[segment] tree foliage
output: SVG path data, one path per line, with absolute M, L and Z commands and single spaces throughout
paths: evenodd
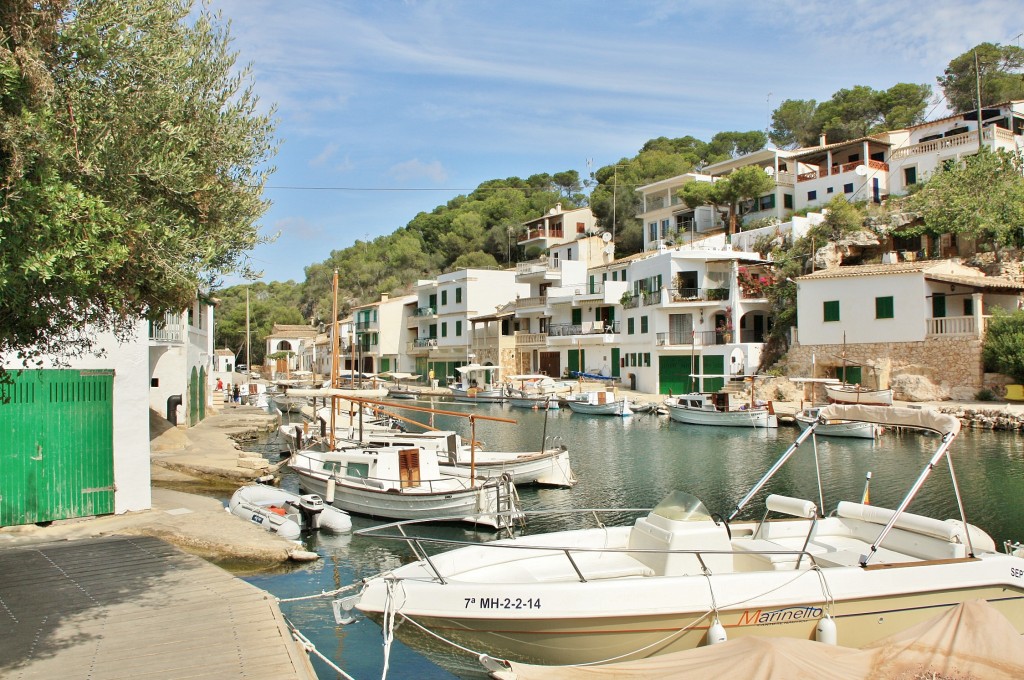
M 983 359 L 986 371 L 1003 373 L 1012 377 L 1016 383 L 1024 383 L 1024 311 L 1007 312 L 997 307 L 988 323 L 983 348 Z
M 1021 247 L 1024 243 L 1024 159 L 1020 153 L 1011 153 L 1001 150 L 992 151 L 983 148 L 982 152 L 965 158 L 960 162 L 941 169 L 928 178 L 919 190 L 902 199 L 900 204 L 903 209 L 920 215 L 921 219 L 897 231 L 902 236 L 951 233 L 973 236 L 981 243 L 986 242 L 1002 245 Z
M 225 273 L 248 273 L 246 254 L 259 240 L 256 222 L 268 206 L 260 197 L 274 145 L 272 117 L 258 112 L 247 69 L 237 70 L 225 23 L 203 10 L 192 15 L 192 3 L 184 0 L 89 2 L 85 0 L 9 0 L 0 7 L 0 267 L 0 351 L 16 351 L 26 358 L 46 354 L 60 358 L 90 351 L 96 331 L 106 330 L 126 338 L 139 317 L 157 318 L 167 311 L 180 311 L 193 300 L 197 289 Z
M 984 42 L 951 60 L 943 75 L 936 78 L 949 106 L 955 113 L 971 111 L 977 109 L 977 73 L 981 75 L 981 106 L 988 106 L 1006 101 L 1024 99 L 1024 49 L 1016 46 Z M 977 55 L 977 70 L 974 64 Z
M 746 166 L 735 171 L 713 183 L 707 182 L 690 182 L 684 185 L 678 195 L 691 209 L 703 205 L 727 205 L 729 209 L 729 234 L 737 232 L 737 219 L 740 201 L 751 200 L 769 192 L 775 187 L 775 181 L 758 166 Z
M 923 84 L 898 83 L 887 90 L 876 90 L 864 85 L 838 90 L 830 99 L 819 104 L 813 100 L 785 100 L 772 114 L 772 127 L 769 136 L 774 143 L 783 148 L 817 145 L 821 134 L 825 134 L 829 143 L 844 141 L 861 137 L 881 131 L 909 126 L 923 121 L 926 107 L 931 94 L 931 87 Z
M 272 330 L 274 324 L 302 324 L 306 323 L 300 308 L 301 287 L 293 281 L 268 283 L 259 282 L 231 287 L 217 294 L 220 301 L 215 312 L 216 342 L 218 348 L 226 348 L 235 353 L 235 363 L 246 362 L 246 294 L 248 290 L 249 306 L 249 356 L 252 366 L 263 364 L 266 346 L 264 340 Z

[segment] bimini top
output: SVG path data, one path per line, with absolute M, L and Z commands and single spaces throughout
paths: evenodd
M 957 435 L 961 428 L 961 422 L 954 416 L 940 413 L 932 409 L 920 409 L 903 407 L 832 404 L 821 409 L 818 417 L 824 420 L 846 420 L 864 422 L 871 422 L 894 427 L 905 427 L 932 430 L 944 436 L 950 434 Z

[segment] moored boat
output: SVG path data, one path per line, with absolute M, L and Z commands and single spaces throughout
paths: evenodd
M 623 417 L 633 415 L 629 400 L 624 397 L 616 397 L 615 393 L 604 391 L 597 391 L 593 392 L 585 392 L 567 397 L 564 402 L 575 413 L 591 415 L 606 415 Z
M 822 410 L 822 420 L 876 421 L 889 426 L 932 429 L 941 435 L 936 449 L 897 506 L 889 509 L 846 501 L 819 510 L 815 501 L 776 494 L 764 496 L 773 481 L 788 489 L 793 480 L 783 468 L 797 456 L 816 455 L 815 447 L 801 447 L 816 425 L 801 434 L 723 519 L 688 494 L 675 493 L 631 524 L 541 534 L 478 544 L 419 537 L 409 524 L 360 533 L 411 542 L 424 551 L 421 559 L 366 581 L 361 592 L 347 601 L 377 621 L 387 611 L 399 638 L 420 626 L 444 639 L 492 657 L 553 665 L 597 663 L 666 654 L 721 640 L 751 636 L 814 639 L 856 648 L 905 630 L 963 602 L 985 599 L 1024 632 L 1024 560 L 1019 554 L 998 553 L 990 536 L 967 523 L 957 485 L 953 485 L 960 519 L 942 521 L 906 511 L 934 467 L 947 456 L 961 426 L 956 418 L 927 411 L 833 405 Z M 830 496 L 819 489 L 805 495 L 816 499 Z M 759 509 L 751 501 L 766 498 Z M 595 511 L 579 510 L 578 518 Z
M 505 401 L 505 385 L 499 381 L 500 370 L 498 366 L 486 366 L 478 364 L 469 364 L 464 366 L 457 367 L 456 371 L 460 374 L 460 379 L 448 386 L 455 401 L 472 403 L 476 402 L 491 403 Z
M 872 439 L 876 439 L 881 433 L 881 426 L 874 423 L 853 421 L 831 421 L 824 423 L 819 423 L 815 434 L 819 436 Z M 806 407 L 794 416 L 794 420 L 801 430 L 806 429 L 818 421 L 820 413 L 822 407 Z
M 778 428 L 778 421 L 770 402 L 766 407 L 749 406 L 745 405 L 739 408 L 731 408 L 728 393 L 707 394 L 701 393 L 692 393 L 666 399 L 664 403 L 668 407 L 670 418 L 678 422 L 690 424 L 735 427 Z
M 843 384 L 823 384 L 829 402 L 844 404 L 854 404 L 888 406 L 893 406 L 893 389 L 872 389 L 863 387 L 859 385 Z
M 321 497 L 314 494 L 300 495 L 272 486 L 261 484 L 250 484 L 236 490 L 229 501 L 228 509 L 232 514 L 288 539 L 298 539 L 302 531 L 319 529 L 333 533 L 343 533 L 351 530 L 351 520 L 347 513 L 324 503 Z

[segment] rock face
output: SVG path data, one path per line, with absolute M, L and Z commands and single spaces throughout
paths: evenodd
M 893 395 L 896 400 L 916 402 L 949 400 L 950 396 L 949 391 L 935 384 L 928 378 L 923 375 L 905 373 L 894 376 L 892 383 Z
M 794 402 L 799 401 L 802 397 L 802 393 L 800 389 L 786 377 L 775 377 L 770 379 L 756 381 L 755 394 L 756 399 L 767 401 L 779 401 Z

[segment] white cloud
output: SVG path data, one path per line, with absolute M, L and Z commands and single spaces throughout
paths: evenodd
M 448 174 L 439 160 L 425 163 L 416 158 L 393 165 L 390 169 L 391 176 L 398 181 L 406 182 L 421 179 L 426 179 L 440 185 L 447 180 Z
M 313 224 L 303 216 L 288 216 L 279 218 L 274 221 L 274 227 L 280 234 L 280 240 L 318 241 L 324 237 L 325 231 L 322 226 Z
M 338 150 L 339 146 L 336 142 L 330 142 L 322 149 L 320 153 L 309 161 L 309 165 L 313 167 L 320 167 L 322 166 L 335 155 Z

